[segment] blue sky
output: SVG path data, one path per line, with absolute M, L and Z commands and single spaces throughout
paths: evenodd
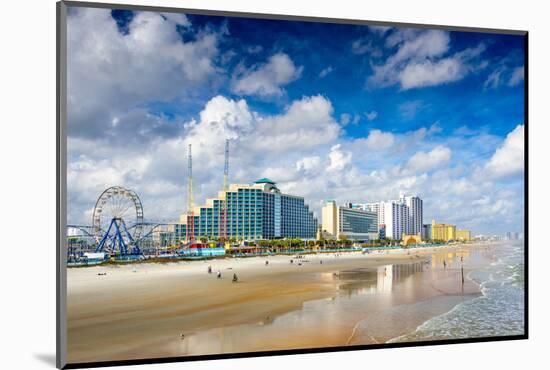
M 499 124 L 492 125 L 491 131 L 500 135 L 506 134 L 523 120 L 523 82 L 512 88 L 486 89 L 481 88 L 492 70 L 488 67 L 479 73 L 473 73 L 456 83 L 443 84 L 432 88 L 403 90 L 394 85 L 383 88 L 368 86 L 365 77 L 373 73 L 371 63 L 378 63 L 391 55 L 394 50 L 384 47 L 386 37 L 365 26 L 194 15 L 187 15 L 194 28 L 180 30 L 182 40 L 194 40 L 197 28 L 223 29 L 227 33 L 220 44 L 220 53 L 234 52 L 238 54 L 224 65 L 225 72 L 229 78 L 237 66 L 243 64 L 248 67 L 263 63 L 273 54 L 282 53 L 289 55 L 295 65 L 304 67 L 298 81 L 284 86 L 285 94 L 274 99 L 262 98 L 252 95 L 247 101 L 256 111 L 266 114 L 275 114 L 292 100 L 321 93 L 332 101 L 336 117 L 346 113 L 360 116 L 362 124 L 349 127 L 345 133 L 351 137 L 365 136 L 370 128 L 376 128 L 383 124 L 391 126 L 392 132 L 403 132 L 422 126 L 427 121 L 445 121 L 445 128 L 452 129 L 489 120 L 500 120 Z M 448 55 L 468 48 L 484 45 L 486 49 L 475 62 L 486 62 L 492 65 L 504 63 L 510 68 L 523 66 L 523 37 L 509 35 L 492 35 L 480 33 L 451 32 Z M 153 107 L 166 114 L 196 115 L 202 106 L 183 106 L 177 102 L 170 104 L 158 102 Z M 422 109 L 412 117 L 404 116 L 399 107 L 412 101 L 423 102 Z M 134 15 L 132 11 L 115 11 L 112 16 L 119 22 L 121 30 L 125 30 Z M 237 98 L 242 96 L 233 92 L 227 83 L 210 90 L 210 94 L 221 94 Z M 375 109 L 379 114 L 378 122 L 371 122 L 362 115 Z M 372 50 L 354 50 L 353 43 L 361 40 L 363 46 L 376 51 L 381 56 L 372 56 Z M 327 74 L 323 77 L 319 76 L 324 70 Z
M 522 36 L 431 30 L 205 16 L 71 8 L 68 19 L 69 175 L 69 222 L 87 223 L 94 203 L 103 188 L 118 184 L 136 189 L 144 203 L 146 217 L 154 219 L 176 219 L 185 208 L 185 147 L 192 142 L 194 150 L 195 198 L 199 204 L 219 190 L 223 165 L 223 141 L 231 139 L 231 182 L 249 183 L 265 175 L 274 179 L 284 191 L 304 196 L 317 215 L 324 199 L 363 202 L 397 198 L 399 190 L 425 198 L 425 223 L 434 218 L 473 229 L 477 233 L 498 233 L 523 230 L 523 190 L 524 42 Z

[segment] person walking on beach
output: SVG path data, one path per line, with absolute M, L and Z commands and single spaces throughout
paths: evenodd
M 207 270 L 210 275 L 212 272 L 212 270 L 211 265 L 210 267 L 209 265 Z
M 218 270 L 217 273 L 217 278 L 220 279 L 221 279 L 221 271 Z
M 446 268 L 446 260 L 443 261 L 444 268 Z
M 290 259 L 290 263 L 293 264 L 293 259 Z
M 232 281 L 234 283 L 238 282 L 238 278 L 236 274 L 237 273 L 234 273 Z
M 266 267 L 269 263 L 269 261 L 266 260 L 265 263 Z

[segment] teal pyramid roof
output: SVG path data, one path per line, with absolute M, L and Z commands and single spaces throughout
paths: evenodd
M 255 183 L 257 184 L 266 183 L 272 184 L 276 184 L 275 182 L 267 178 L 263 178 L 259 180 L 258 179 Z

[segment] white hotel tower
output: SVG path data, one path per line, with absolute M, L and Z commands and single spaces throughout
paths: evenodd
M 421 233 L 423 222 L 423 201 L 417 196 L 406 196 L 401 192 L 398 200 L 393 200 L 370 203 L 356 205 L 359 208 L 377 213 L 379 226 L 385 224 L 385 234 L 388 239 L 401 240 L 404 234 L 408 235 Z
M 423 221 L 423 201 L 417 196 L 406 196 L 402 193 L 400 193 L 399 203 L 406 205 L 408 207 L 407 224 L 405 230 L 406 234 L 411 235 L 415 235 L 421 233 L 422 229 Z

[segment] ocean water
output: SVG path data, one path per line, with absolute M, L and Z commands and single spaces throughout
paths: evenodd
M 498 244 L 494 249 L 494 261 L 488 265 L 475 267 L 467 274 L 467 278 L 479 283 L 482 293 L 479 297 L 460 303 L 448 312 L 433 318 L 423 323 L 412 332 L 392 339 L 387 342 L 403 342 L 500 336 L 517 335 L 524 334 L 524 246 L 523 241 Z

